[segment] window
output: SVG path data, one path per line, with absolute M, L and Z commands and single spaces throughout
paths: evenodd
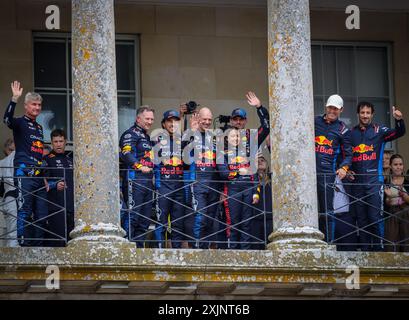
M 43 126 L 45 141 L 49 141 L 51 131 L 56 128 L 62 128 L 67 132 L 68 140 L 72 142 L 72 101 L 71 44 L 70 34 L 62 34 L 57 36 L 53 34 L 35 33 L 33 47 L 34 55 L 34 90 L 43 96 L 43 110 L 37 121 Z M 138 52 L 139 44 L 137 36 L 117 36 L 116 47 L 117 83 L 119 134 L 129 128 L 134 121 L 136 106 L 140 104 L 139 79 L 139 63 Z
M 390 108 L 393 103 L 392 92 L 392 80 L 390 76 L 390 47 L 388 44 L 342 43 L 320 42 L 313 42 L 312 49 L 312 59 L 315 114 L 323 114 L 325 103 L 330 95 L 337 93 L 343 97 L 344 101 L 344 110 L 340 118 L 350 127 L 357 125 L 356 107 L 359 101 L 365 100 L 375 104 L 375 117 L 373 121 L 390 126 Z

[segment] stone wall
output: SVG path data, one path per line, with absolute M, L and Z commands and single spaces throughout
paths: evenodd
M 116 34 L 140 34 L 141 90 L 142 104 L 149 104 L 158 109 L 156 114 L 159 119 L 163 111 L 192 99 L 213 109 L 215 115 L 226 114 L 236 106 L 247 107 L 244 97 L 246 90 L 254 90 L 260 97 L 263 103 L 267 105 L 267 15 L 266 8 L 207 6 L 182 6 L 144 5 L 116 2 L 115 10 L 116 20 Z M 70 32 L 71 16 L 70 1 L 39 1 L 5 0 L 0 2 L 0 40 L 2 44 L 0 51 L 0 106 L 5 106 L 10 96 L 10 82 L 14 79 L 18 79 L 23 83 L 25 91 L 33 88 L 32 31 L 45 31 L 45 7 L 49 4 L 58 4 L 61 11 L 61 32 Z M 345 27 L 345 13 L 340 11 L 313 11 L 311 17 L 312 40 L 382 41 L 391 42 L 393 46 L 393 72 L 396 104 L 401 107 L 404 113 L 409 113 L 409 92 L 407 83 L 409 78 L 409 45 L 408 16 L 404 13 L 391 12 L 387 13 L 363 12 L 361 18 L 361 31 L 348 31 Z M 409 134 L 398 143 L 398 148 L 405 158 L 409 158 Z M 2 123 L 0 127 L 0 144 L 12 133 Z M 258 127 L 258 120 L 255 112 L 248 107 L 250 117 L 249 127 Z M 16 110 L 19 115 L 23 111 L 21 102 Z

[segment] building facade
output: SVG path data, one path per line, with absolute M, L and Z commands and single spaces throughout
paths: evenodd
M 58 32 L 45 29 L 45 9 L 50 2 L 2 1 L 1 37 L 9 49 L 1 49 L 1 100 L 6 106 L 10 80 L 19 79 L 26 90 L 33 88 L 44 94 L 44 127 L 62 126 L 68 131 L 75 125 L 74 142 L 76 193 L 76 227 L 73 234 L 74 240 L 65 248 L 0 248 L 0 285 L 2 297 L 79 297 L 83 294 L 114 294 L 118 297 L 156 298 L 161 297 L 191 297 L 270 298 L 280 296 L 317 297 L 344 297 L 409 296 L 408 266 L 409 256 L 403 253 L 338 252 L 321 240 L 323 235 L 318 230 L 312 121 L 313 114 L 320 111 L 326 98 L 335 91 L 347 98 L 345 119 L 353 125 L 356 100 L 363 98 L 375 100 L 380 121 L 390 122 L 390 104 L 397 104 L 405 114 L 409 101 L 407 86 L 408 72 L 408 6 L 402 1 L 400 6 L 387 6 L 374 0 L 369 7 L 361 7 L 360 30 L 347 30 L 345 7 L 341 0 L 335 7 L 328 7 L 324 1 L 311 1 L 311 23 L 309 1 L 182 1 L 172 5 L 159 1 L 136 1 L 116 2 L 94 1 L 53 2 L 60 7 L 61 28 Z M 236 106 L 245 106 L 244 95 L 249 89 L 257 91 L 272 115 L 272 143 L 272 168 L 277 177 L 272 186 L 275 219 L 271 245 L 266 251 L 180 250 L 140 249 L 122 239 L 118 219 L 118 194 L 109 190 L 110 183 L 103 178 L 114 179 L 115 174 L 109 161 L 117 152 L 115 141 L 117 128 L 133 122 L 132 111 L 139 104 L 150 104 L 161 111 L 192 99 L 224 113 Z M 58 267 L 61 286 L 50 290 L 46 282 L 49 265 Z M 90 124 L 101 116 L 106 124 L 89 139 Z M 348 287 L 349 275 L 359 269 L 359 286 Z M 93 143 L 98 144 L 102 157 L 97 153 L 88 158 L 86 148 Z M 394 147 L 406 157 L 405 137 Z M 84 80 L 90 74 L 96 78 L 95 86 L 87 86 Z M 116 49 L 116 74 L 103 65 L 112 65 Z M 4 140 L 10 134 L 3 125 L 1 135 Z M 293 187 L 293 194 L 280 191 Z M 74 111 L 70 108 L 72 87 Z M 70 67 L 71 41 L 73 57 Z M 286 143 L 289 150 L 281 151 Z M 257 126 L 253 119 L 249 126 Z

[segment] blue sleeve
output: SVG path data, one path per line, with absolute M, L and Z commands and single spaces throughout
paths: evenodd
M 341 133 L 341 139 L 342 139 L 341 143 L 342 145 L 343 159 L 339 167 L 342 167 L 346 166 L 350 167 L 352 164 L 352 158 L 353 156 L 351 138 L 351 132 L 349 129 L 345 129 L 345 131 Z
M 60 180 L 53 178 L 47 178 L 49 177 L 53 177 L 53 170 L 50 168 L 51 166 L 47 160 L 46 161 L 46 157 L 44 157 L 42 161 L 45 168 L 43 172 L 45 178 L 46 178 L 49 188 L 50 192 L 52 190 L 56 190 L 57 184 Z M 48 166 L 48 170 L 47 168 Z
M 400 137 L 402 137 L 405 133 L 406 132 L 404 120 L 402 119 L 400 120 L 395 120 L 395 129 L 388 128 L 386 127 L 382 127 L 381 129 L 383 133 L 384 141 L 387 142 L 392 141 Z
M 57 183 L 60 181 L 53 179 L 49 179 L 47 180 L 49 187 L 49 189 L 52 190 L 56 189 L 57 185 Z
M 160 176 L 161 178 L 160 167 L 159 165 L 154 165 L 154 171 L 155 183 L 155 187 L 156 189 L 160 188 L 161 183 Z
M 261 106 L 257 109 L 257 114 L 259 118 L 260 122 L 260 126 L 258 129 L 258 146 L 260 146 L 264 141 L 269 134 L 270 132 L 270 123 L 269 114 L 268 110 L 265 107 Z
M 11 101 L 10 101 L 7 107 L 4 115 L 3 122 L 11 129 L 13 129 L 15 122 L 14 115 L 16 104 L 15 102 Z
M 138 159 L 134 156 L 137 141 L 131 138 L 127 139 L 124 139 L 125 134 L 124 133 L 121 137 L 120 142 L 120 156 L 123 161 L 127 167 L 132 167 L 136 164 L 137 166 L 138 162 Z

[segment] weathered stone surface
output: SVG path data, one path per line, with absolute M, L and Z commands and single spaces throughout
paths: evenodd
M 203 250 L 137 249 L 127 243 L 105 243 L 80 241 L 74 245 L 64 248 L 0 248 L 0 294 L 6 293 L 39 292 L 49 294 L 43 286 L 48 275 L 45 271 L 48 265 L 56 265 L 60 267 L 61 289 L 54 292 L 57 299 L 57 294 L 115 294 L 119 296 L 126 294 L 143 297 L 148 294 L 151 298 L 168 297 L 175 295 L 186 297 L 220 295 L 226 298 L 246 297 L 245 285 L 250 285 L 255 295 L 262 297 L 273 296 L 327 297 L 344 296 L 356 297 L 387 296 L 409 297 L 409 254 L 399 253 L 369 253 L 287 249 L 282 251 L 270 250 L 263 251 Z M 345 269 L 358 265 L 360 273 L 360 288 L 356 290 L 346 290 L 346 280 L 350 275 Z
M 119 196 L 118 133 L 115 50 L 114 9 L 112 0 L 79 1 L 74 0 L 72 6 L 73 108 L 75 206 L 75 228 L 72 233 L 73 241 L 83 240 L 90 241 L 123 241 L 124 231 L 120 228 L 119 217 Z
M 270 279 L 268 275 L 273 270 L 285 270 L 291 274 L 287 280 L 297 277 L 297 273 L 303 273 L 307 271 L 310 275 L 326 273 L 332 276 L 338 273 L 346 274 L 346 268 L 355 265 L 369 272 L 379 272 L 386 273 L 409 270 L 409 254 L 399 253 L 369 253 L 308 250 L 258 251 L 248 250 L 201 250 L 137 249 L 132 245 L 120 243 L 116 244 L 94 243 L 82 242 L 66 248 L 0 248 L 0 266 L 5 273 L 27 269 L 44 269 L 49 265 L 57 265 L 67 271 L 76 269 L 78 276 L 76 280 L 82 280 L 81 274 L 89 272 L 93 273 L 93 269 L 106 270 L 111 276 L 99 275 L 100 280 L 123 278 L 132 282 L 133 277 L 139 277 L 134 271 L 138 270 L 151 275 L 151 280 L 180 280 L 178 274 L 186 276 L 191 280 L 203 281 L 207 279 L 211 281 L 217 280 L 222 281 L 256 282 L 266 276 L 265 281 Z M 256 278 L 244 278 L 243 274 L 256 274 Z M 3 272 L 1 280 L 14 279 L 7 277 L 3 277 Z M 130 273 L 126 275 L 124 269 L 128 269 Z M 115 274 L 120 268 L 123 272 Z
M 314 144 L 313 97 L 312 78 L 309 9 L 309 0 L 268 0 L 268 61 L 269 99 L 271 126 L 271 158 L 274 223 L 274 229 L 270 239 L 276 243 L 286 244 L 297 243 L 303 245 L 325 245 L 322 241 L 323 235 L 318 229 L 318 215 L 316 193 L 316 178 Z

